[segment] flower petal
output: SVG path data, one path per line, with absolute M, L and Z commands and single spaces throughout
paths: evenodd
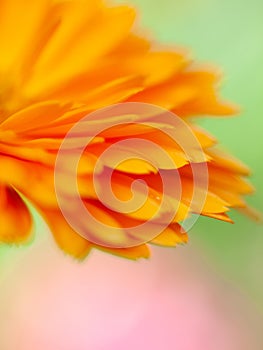
M 187 233 L 184 231 L 180 225 L 176 223 L 177 224 L 172 224 L 167 227 L 163 232 L 150 242 L 157 245 L 159 245 L 169 247 L 174 247 L 178 244 L 187 243 L 188 239 Z
M 25 242 L 30 236 L 31 231 L 32 227 L 32 219 L 28 209 L 24 202 L 17 192 L 13 188 L 2 185 L 0 185 L 0 243 L 18 243 Z
M 46 220 L 47 224 L 48 224 L 57 243 L 62 250 L 66 253 L 78 259 L 82 259 L 86 257 L 92 248 L 92 244 L 77 233 L 70 227 L 64 218 L 59 210 L 49 210 L 45 209 L 43 212 L 43 216 Z

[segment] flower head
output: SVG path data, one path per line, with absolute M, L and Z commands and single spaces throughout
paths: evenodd
M 81 259 L 94 247 L 119 255 L 135 259 L 149 256 L 148 242 L 166 246 L 173 246 L 187 241 L 187 235 L 179 223 L 197 210 L 192 198 L 195 185 L 192 170 L 194 164 L 205 165 L 209 176 L 208 186 L 200 214 L 225 221 L 232 222 L 227 213 L 230 208 L 247 208 L 242 196 L 251 192 L 253 187 L 243 179 L 250 173 L 246 167 L 214 146 L 217 140 L 193 124 L 189 117 L 207 115 L 228 115 L 235 112 L 235 107 L 219 100 L 217 93 L 218 73 L 191 62 L 183 51 L 164 49 L 137 35 L 133 27 L 135 16 L 134 10 L 126 6 L 110 7 L 98 0 L 40 0 L 36 1 L 0 0 L 0 40 L 1 44 L 0 65 L 0 207 L 0 243 L 19 243 L 27 240 L 31 231 L 32 218 L 25 199 L 32 203 L 43 216 L 48 224 L 58 245 L 66 252 Z M 175 208 L 173 217 L 158 235 L 140 244 L 119 246 L 100 244 L 96 238 L 99 233 L 95 226 L 80 220 L 88 234 L 89 240 L 71 227 L 61 211 L 54 186 L 54 171 L 58 153 L 64 139 L 76 123 L 82 123 L 84 117 L 95 111 L 113 104 L 132 102 L 152 104 L 173 112 L 183 121 L 200 146 L 199 152 L 202 157 L 190 158 L 177 143 L 165 134 L 161 120 L 151 127 L 138 122 L 141 118 L 128 119 L 116 114 L 118 123 L 107 130 L 109 120 L 103 114 L 97 119 L 97 125 L 105 125 L 104 131 L 88 133 L 92 138 L 83 153 L 77 168 L 78 188 L 80 196 L 86 208 L 96 219 L 111 227 L 121 228 L 124 239 L 128 228 L 147 222 L 158 208 L 162 195 L 162 182 L 158 170 L 163 170 L 169 182 L 180 174 L 181 194 L 179 199 L 171 197 L 169 210 Z M 155 169 L 143 159 L 137 159 L 136 149 L 129 148 L 129 160 L 118 165 L 114 170 L 114 159 L 109 156 L 100 171 L 102 183 L 110 170 L 113 193 L 124 202 L 130 199 L 133 180 L 143 179 L 147 184 L 149 197 L 139 209 L 128 213 L 121 213 L 108 207 L 100 201 L 93 185 L 93 175 L 97 161 L 108 147 L 118 142 L 137 137 L 155 143 L 169 154 L 175 165 Z M 88 135 L 84 133 L 70 138 L 71 146 L 61 170 L 64 180 L 58 183 L 70 203 L 74 197 L 69 180 L 70 160 L 79 145 L 74 142 Z M 86 119 L 88 130 L 93 130 L 95 121 Z M 169 130 L 169 123 L 163 122 L 165 128 Z M 110 234 L 106 241 L 114 241 Z M 142 194 L 138 186 L 136 195 Z

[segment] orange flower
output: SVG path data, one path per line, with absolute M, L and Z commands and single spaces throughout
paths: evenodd
M 65 252 L 82 259 L 94 247 L 119 255 L 134 259 L 149 256 L 147 243 L 123 248 L 106 247 L 87 240 L 71 228 L 60 211 L 54 187 L 54 169 L 58 151 L 65 136 L 76 123 L 81 121 L 84 116 L 103 107 L 122 102 L 140 102 L 153 104 L 169 110 L 182 118 L 198 140 L 205 156 L 205 161 L 189 160 L 179 147 L 161 131 L 131 122 L 120 128 L 105 131 L 96 136 L 86 148 L 78 168 L 78 182 L 80 194 L 87 209 L 97 218 L 110 226 L 122 228 L 125 235 L 126 228 L 149 220 L 160 203 L 158 198 L 163 196 L 160 176 L 143 161 L 129 161 L 119 166 L 112 174 L 113 191 L 122 201 L 129 199 L 132 180 L 142 178 L 148 183 L 150 199 L 136 213 L 122 214 L 109 209 L 100 202 L 92 183 L 92 177 L 95 164 L 102 152 L 115 142 L 135 137 L 155 142 L 171 156 L 177 165 L 174 169 L 166 169 L 168 178 L 173 178 L 176 170 L 180 174 L 182 190 L 179 206 L 171 223 L 151 243 L 168 246 L 174 246 L 187 241 L 187 236 L 178 223 L 186 217 L 188 212 L 195 212 L 191 199 L 194 183 L 191 171 L 191 162 L 205 162 L 209 175 L 208 191 L 201 215 L 231 222 L 226 213 L 232 207 L 247 208 L 242 196 L 251 192 L 253 188 L 242 178 L 250 173 L 247 168 L 214 147 L 215 139 L 191 123 L 189 117 L 205 115 L 228 115 L 235 111 L 234 107 L 219 100 L 216 93 L 216 86 L 219 77 L 216 72 L 202 68 L 188 60 L 187 55 L 179 50 L 164 50 L 157 48 L 147 40 L 138 36 L 132 28 L 135 17 L 134 11 L 127 7 L 108 7 L 98 0 L 40 0 L 36 1 L 0 0 L 0 40 L 1 44 L 0 65 L 0 194 L 0 243 L 18 243 L 26 241 L 30 236 L 32 219 L 24 198 L 32 203 L 43 216 L 49 225 L 58 244 Z M 61 184 L 70 197 L 71 188 L 67 184 L 67 169 L 65 169 L 65 182 Z M 96 232 L 86 223 L 88 232 L 96 236 Z M 112 167 L 110 160 L 103 172 Z

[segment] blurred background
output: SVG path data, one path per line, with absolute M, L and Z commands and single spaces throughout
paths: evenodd
M 263 349 L 263 227 L 233 212 L 234 225 L 201 218 L 191 231 L 189 246 L 174 249 L 153 248 L 153 258 L 148 261 L 132 262 L 95 252 L 81 264 L 62 254 L 54 244 L 45 225 L 36 213 L 36 236 L 32 245 L 25 247 L 0 247 L 0 350 L 33 350 L 37 349 L 62 350 L 146 349 L 183 350 L 232 350 Z M 253 171 L 252 181 L 258 192 L 247 201 L 259 210 L 263 210 L 263 139 L 262 135 L 263 121 L 263 23 L 262 18 L 263 4 L 262 0 L 129 0 L 139 9 L 141 23 L 151 35 L 164 43 L 176 44 L 190 49 L 195 59 L 216 64 L 224 71 L 225 76 L 222 86 L 223 95 L 241 106 L 243 111 L 238 118 L 219 118 L 203 119 L 199 123 L 215 135 L 226 148 L 248 165 Z

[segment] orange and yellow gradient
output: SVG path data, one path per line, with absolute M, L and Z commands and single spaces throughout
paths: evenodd
M 215 146 L 216 140 L 192 123 L 192 117 L 211 115 L 232 115 L 236 108 L 218 98 L 217 86 L 219 77 L 218 72 L 192 61 L 185 53 L 178 49 L 168 49 L 139 36 L 134 28 L 135 11 L 127 6 L 110 6 L 99 0 L 73 0 L 69 1 L 43 0 L 21 2 L 17 0 L 1 0 L 1 28 L 0 32 L 2 53 L 0 63 L 1 80 L 0 129 L 0 160 L 1 216 L 0 239 L 2 243 L 20 243 L 29 239 L 31 234 L 32 219 L 24 197 L 42 214 L 49 226 L 57 243 L 66 253 L 82 259 L 94 248 L 102 249 L 111 253 L 133 259 L 150 257 L 148 242 L 170 247 L 186 241 L 186 233 L 180 226 L 180 222 L 193 213 L 231 222 L 227 213 L 230 208 L 241 208 L 245 212 L 251 213 L 242 197 L 252 192 L 254 188 L 244 179 L 250 171 L 238 161 L 233 159 Z M 102 164 L 101 177 L 113 168 L 112 187 L 115 196 L 122 200 L 128 200 L 123 194 L 129 193 L 132 183 L 142 177 L 149 187 L 149 197 L 139 209 L 128 213 L 109 209 L 100 201 L 92 183 L 95 165 L 104 150 L 118 143 L 116 152 L 128 153 L 128 158 L 116 168 L 112 167 L 112 155 Z M 89 113 L 116 103 L 145 103 L 159 106 L 174 113 L 190 128 L 190 132 L 198 141 L 200 147 L 190 154 L 176 138 L 172 140 L 161 132 L 162 126 L 172 129 L 188 140 L 189 131 L 186 135 L 161 114 L 157 121 L 154 117 L 155 128 L 143 125 L 143 119 L 135 109 L 131 114 L 135 117 L 128 119 L 114 111 L 111 117 L 118 120 L 118 131 L 114 127 L 98 133 L 94 132 L 98 125 L 107 126 L 109 118 L 102 113 L 93 118 Z M 171 188 L 176 187 L 171 181 L 175 176 L 175 170 L 180 174 L 180 198 L 170 194 L 169 204 L 153 223 L 158 226 L 172 209 L 175 214 L 153 238 L 137 240 L 127 229 L 149 221 L 154 215 L 163 195 L 159 175 L 160 171 L 166 171 Z M 112 226 L 122 230 L 122 240 L 115 244 L 115 237 L 106 230 L 102 239 L 98 238 L 101 229 L 79 216 L 79 224 L 88 234 L 82 234 L 66 221 L 60 209 L 71 206 L 78 217 L 79 210 L 74 206 L 76 194 L 68 182 L 72 166 L 77 173 L 78 183 L 78 195 L 93 217 L 107 225 L 109 231 Z M 156 144 L 166 152 L 175 164 L 156 164 L 154 171 L 147 162 L 147 158 L 134 162 L 138 155 L 137 146 L 124 149 L 118 144 L 130 138 L 144 139 Z M 193 199 L 194 188 L 198 186 L 192 173 L 192 166 L 205 163 L 209 178 L 202 207 L 196 210 L 199 198 Z M 70 139 L 67 151 L 63 149 L 64 161 L 55 173 L 61 173 L 59 184 L 64 194 L 64 203 L 58 203 L 54 182 L 54 172 L 57 155 L 65 138 Z M 79 141 L 88 137 L 93 137 L 84 150 L 77 170 L 70 158 L 79 150 Z M 77 123 L 81 130 L 68 137 L 68 133 Z M 155 154 L 157 149 L 148 146 L 144 153 Z M 130 235 L 135 244 L 127 244 L 124 239 Z M 142 196 L 141 189 L 137 187 L 134 196 Z M 205 176 L 202 168 L 198 176 Z
M 213 350 L 259 350 L 263 349 L 262 328 L 263 292 L 262 267 L 262 227 L 234 213 L 235 225 L 203 217 L 191 232 L 188 246 L 175 249 L 152 247 L 153 253 L 150 260 L 132 261 L 118 258 L 93 249 L 85 261 L 78 263 L 57 249 L 48 227 L 40 216 L 33 211 L 35 225 L 30 244 L 17 246 L 2 244 L 0 248 L 0 350 L 59 349 L 63 350 L 160 349 L 201 350 L 205 348 Z M 227 70 L 227 80 L 223 93 L 244 107 L 242 118 L 225 120 L 217 119 L 199 121 L 201 125 L 211 131 L 254 170 L 253 182 L 258 189 L 256 196 L 248 201 L 260 209 L 262 205 L 262 106 L 263 73 L 262 66 L 263 51 L 259 44 L 263 31 L 261 15 L 263 9 L 261 1 L 253 0 L 248 3 L 235 0 L 208 0 L 163 1 L 133 0 L 140 7 L 145 22 L 162 42 L 176 43 L 191 46 L 201 59 L 215 61 Z M 28 2 L 0 1 L 1 6 L 6 3 L 12 10 L 7 17 L 1 9 L 1 25 L 6 24 L 6 34 L 1 37 L 1 45 L 6 45 L 5 53 L 19 55 L 26 41 L 33 51 L 27 51 L 24 60 L 16 61 L 15 70 L 7 70 L 8 74 L 1 75 L 0 92 L 1 105 L 9 110 L 25 102 L 21 86 L 32 78 L 31 74 L 22 76 L 27 69 L 34 71 L 43 40 L 51 34 L 54 21 L 45 21 L 44 14 L 51 18 L 56 13 L 40 6 L 43 2 L 35 1 L 27 12 Z M 42 140 L 29 155 L 23 147 L 19 156 L 27 159 L 30 170 L 23 172 L 17 163 L 1 163 L 1 176 L 6 176 L 6 183 L 22 175 L 26 197 L 49 203 L 53 198 L 46 186 L 47 182 L 53 183 L 41 167 L 34 165 L 34 157 L 46 161 L 46 154 L 42 148 L 46 143 Z M 4 194 L 8 193 L 13 199 L 9 214 L 3 216 L 12 232 L 18 233 L 17 226 L 28 228 L 32 220 L 17 194 L 5 187 Z M 64 239 L 60 245 L 64 250 L 74 256 L 78 250 L 86 254 L 81 241 Z M 38 35 L 26 38 L 26 32 L 33 23 L 30 19 L 30 12 L 37 14 L 34 24 L 44 23 L 42 37 Z M 42 71 L 42 78 L 36 84 L 35 94 L 56 76 Z M 68 52 L 66 37 L 57 61 L 57 66 Z M 24 241 L 28 231 L 24 229 L 25 236 L 7 235 L 10 241 Z M 56 87 L 52 83 L 46 91 L 46 97 Z M 38 121 L 48 123 L 46 113 Z M 1 200 L 1 216 L 7 203 Z M 72 11 L 71 25 L 75 27 L 74 18 L 76 12 Z M 9 61 L 1 56 L 0 62 L 9 65 Z M 63 9 L 63 2 L 59 2 L 56 10 Z M 112 32 L 107 31 L 105 35 L 110 41 Z M 127 85 L 126 80 L 121 86 L 120 92 Z M 13 44 L 19 36 L 19 46 Z M 45 130 L 40 123 L 38 132 Z M 26 22 L 20 15 L 25 12 Z M 8 164 L 10 171 L 4 174 Z M 16 207 L 25 208 L 19 212 Z M 76 96 L 82 95 L 78 89 Z

